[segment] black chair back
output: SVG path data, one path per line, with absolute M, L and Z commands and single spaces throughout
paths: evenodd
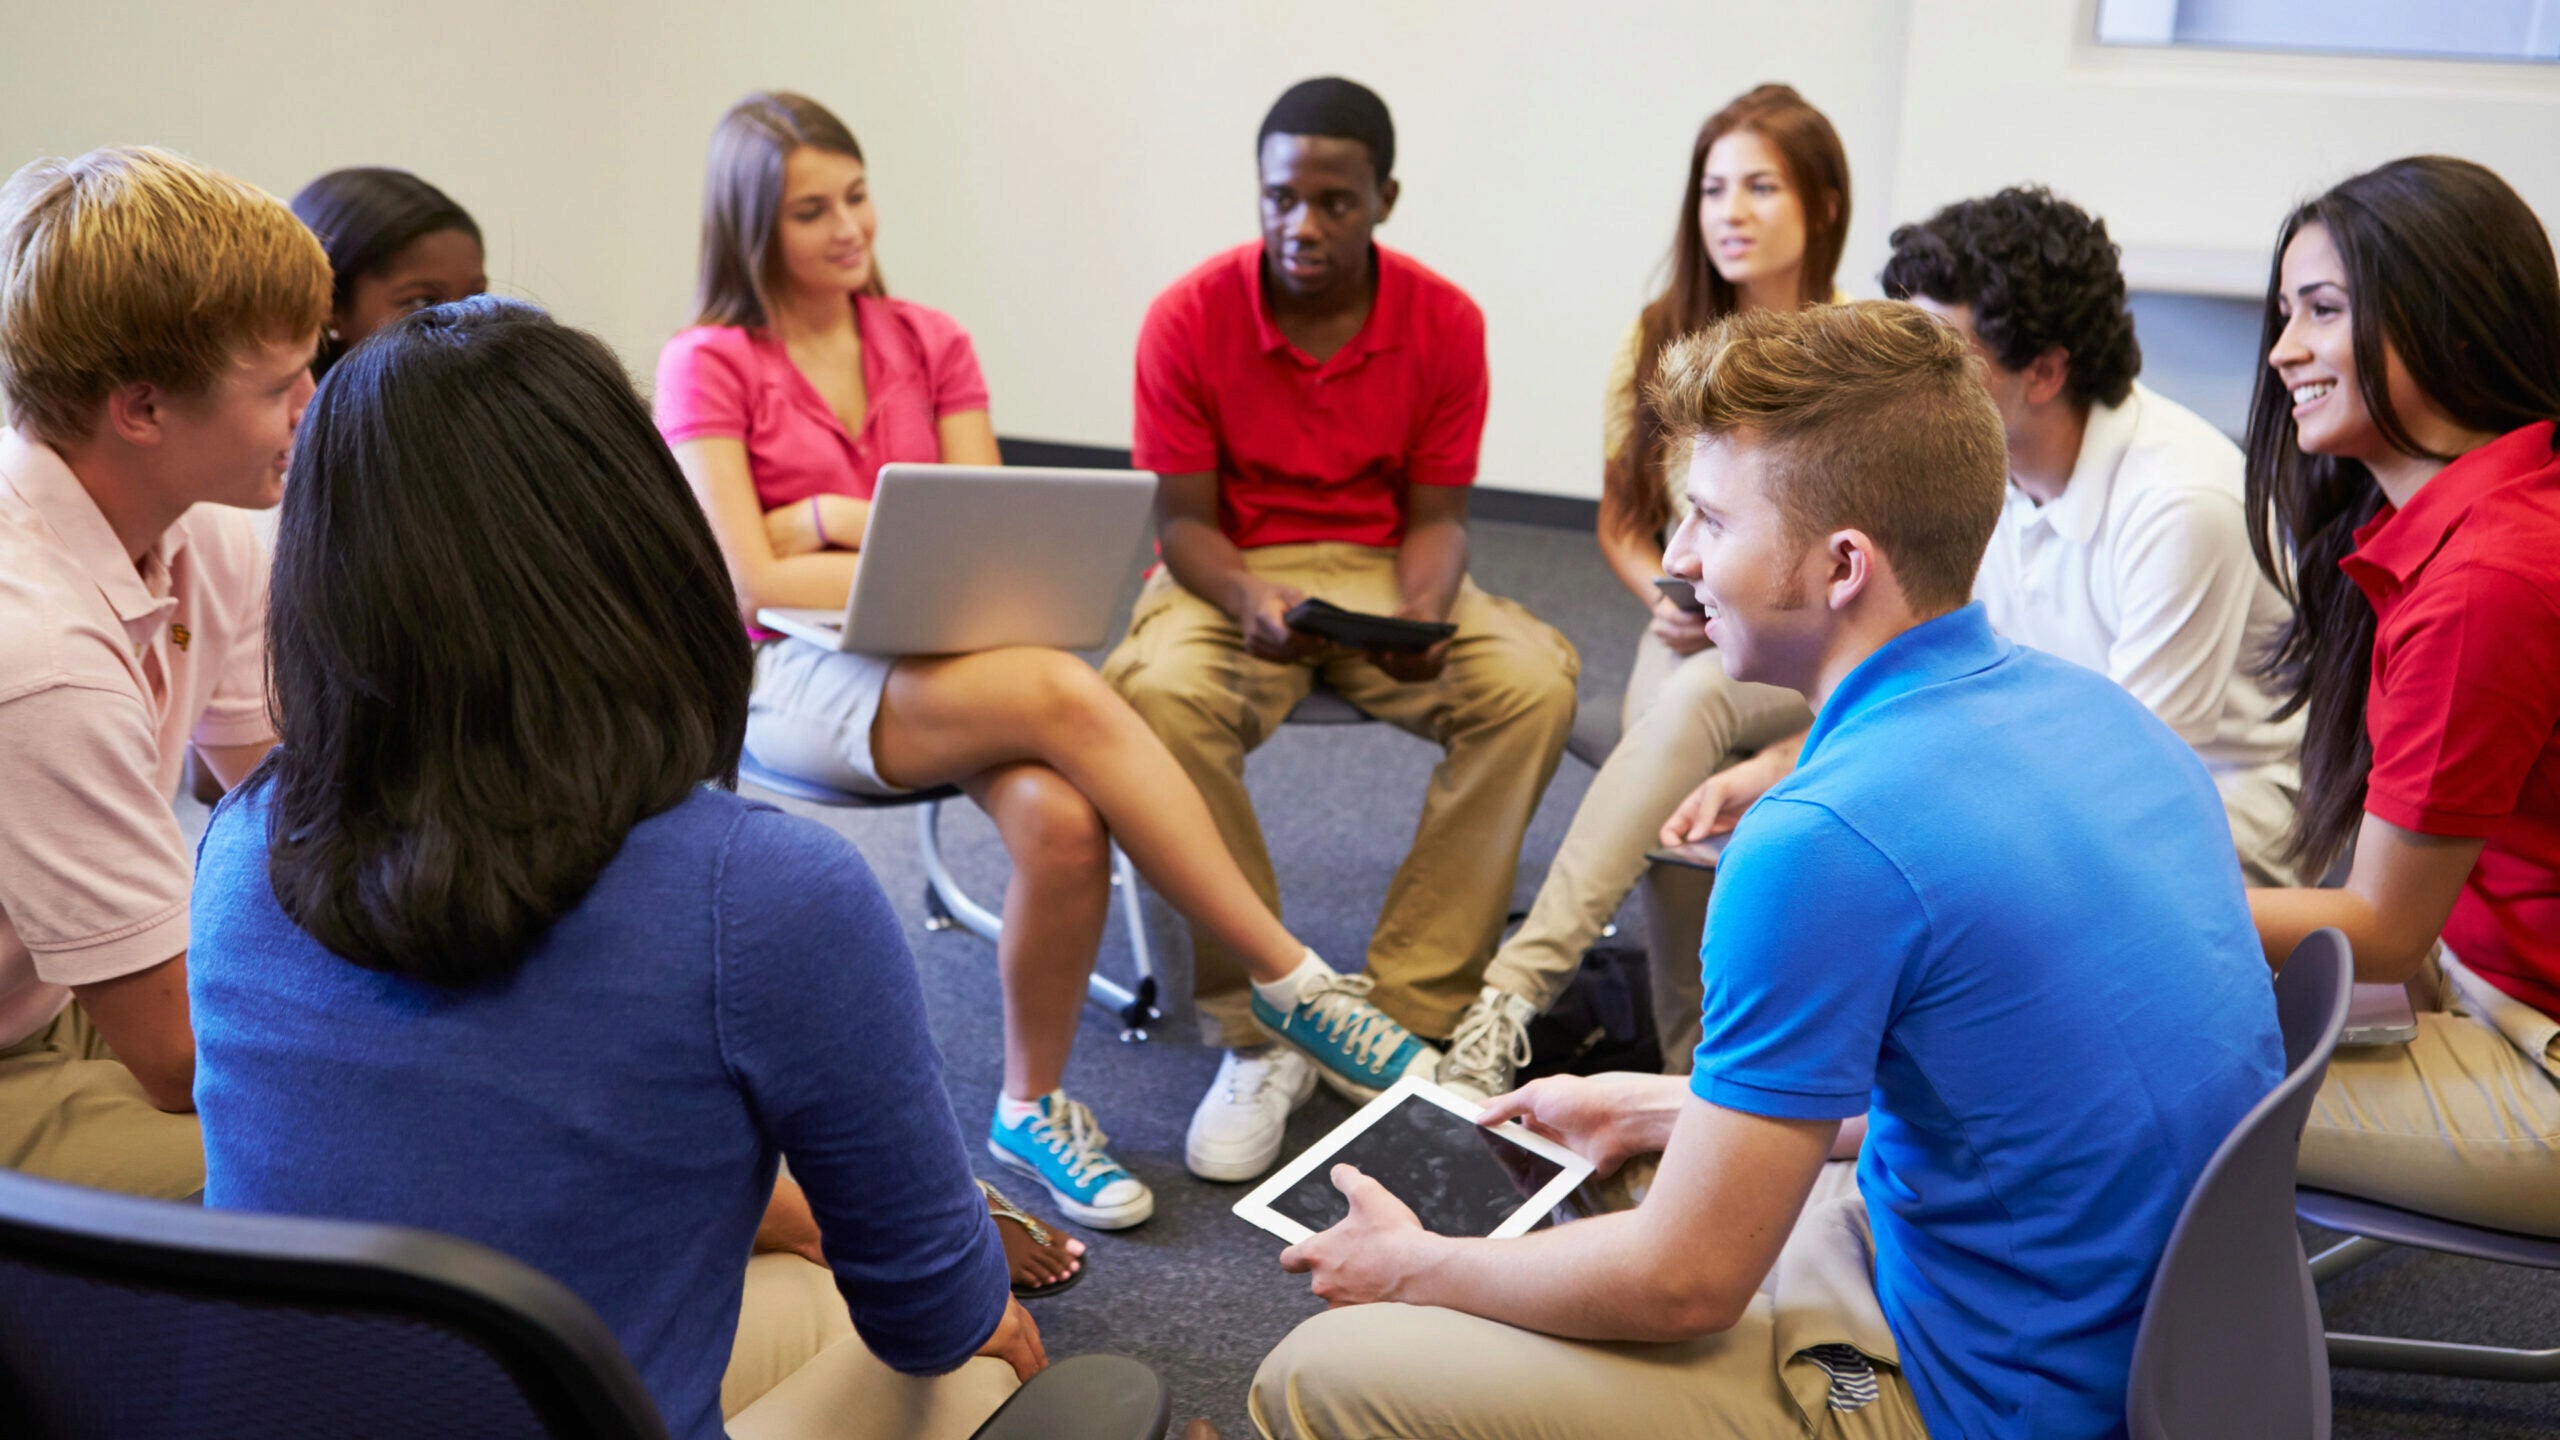
M 217 1211 L 97 1192 L 0 1171 L 0 1435 L 48 1440 L 166 1436 L 205 1440 L 296 1440 L 363 1435 L 373 1440 L 517 1439 L 665 1440 L 666 1432 L 636 1373 L 594 1310 L 557 1282 L 502 1254 L 459 1239 L 390 1226 Z

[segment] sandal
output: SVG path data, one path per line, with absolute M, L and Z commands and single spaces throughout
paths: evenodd
M 1034 1245 L 1042 1249 L 1060 1249 L 1060 1242 L 1052 1229 L 1016 1205 L 988 1182 L 980 1179 L 977 1183 L 987 1201 L 991 1215 L 997 1220 L 1017 1225 Z M 1027 1301 L 1053 1297 L 1070 1289 L 1083 1278 L 1091 1264 L 1090 1253 L 1075 1257 L 1079 1266 L 1059 1280 L 1043 1285 L 1012 1284 L 1011 1293 L 1018 1299 Z

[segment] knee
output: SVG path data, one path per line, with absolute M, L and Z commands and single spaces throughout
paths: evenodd
M 1107 871 L 1111 836 L 1092 803 L 1056 772 L 1043 767 L 1026 769 L 1004 782 L 1009 792 L 1001 800 L 1003 839 L 1016 868 L 1049 877 L 1080 879 Z
M 1560 739 L 1571 730 L 1578 708 L 1576 667 L 1522 663 L 1493 669 L 1476 680 L 1462 704 L 1480 722 L 1524 725 L 1541 730 L 1551 730 Z
M 1260 1431 L 1274 1440 L 1314 1440 L 1381 1433 L 1358 1423 L 1357 1398 L 1383 1384 L 1392 1384 L 1398 1358 L 1412 1359 L 1396 1347 L 1381 1345 L 1366 1312 L 1386 1307 L 1357 1306 L 1318 1314 L 1297 1326 L 1267 1355 L 1254 1376 L 1248 1395 L 1249 1413 Z
M 1108 669 L 1107 684 L 1117 697 L 1160 733 L 1170 726 L 1179 728 L 1185 718 L 1205 715 L 1208 698 L 1220 688 L 1213 674 L 1199 667 L 1170 663 L 1162 656 L 1125 664 L 1116 662 Z

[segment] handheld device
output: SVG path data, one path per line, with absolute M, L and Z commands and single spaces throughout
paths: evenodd
M 1456 625 L 1444 622 L 1425 622 L 1348 610 L 1321 599 L 1308 599 L 1290 608 L 1284 616 L 1291 628 L 1357 650 L 1422 651 L 1456 634 Z
M 1694 586 L 1690 581 L 1676 577 L 1666 575 L 1657 578 L 1652 582 L 1656 589 L 1679 608 L 1691 614 L 1706 614 L 1705 606 L 1696 597 Z
M 1426 1228 L 1444 1235 L 1507 1238 L 1523 1234 L 1545 1220 L 1591 1172 L 1590 1162 L 1514 1120 L 1490 1128 L 1477 1124 L 1478 1105 L 1417 1076 L 1406 1076 L 1235 1204 L 1233 1213 L 1294 1245 L 1347 1216 L 1348 1203 L 1329 1177 L 1334 1162 L 1350 1162 L 1410 1206 Z

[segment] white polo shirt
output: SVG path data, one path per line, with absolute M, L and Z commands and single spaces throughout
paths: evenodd
M 2249 551 L 2243 500 L 2244 459 L 2235 444 L 2193 413 L 2138 384 L 2122 406 L 2092 406 L 2073 473 L 2062 495 L 2040 507 L 2012 483 L 1974 588 L 1996 630 L 2009 638 L 2104 673 L 2128 690 L 2221 773 L 2295 760 L 2303 719 L 2270 720 L 2277 698 L 2250 670 L 2267 652 L 2292 612 Z
M 227 747 L 271 742 L 264 655 L 266 554 L 243 511 L 207 505 L 192 507 L 136 565 L 78 479 L 52 448 L 0 429 L 0 1049 L 48 1025 L 69 1000 L 69 987 L 138 973 L 182 953 L 188 942 L 191 859 L 170 803 L 189 742 Z

